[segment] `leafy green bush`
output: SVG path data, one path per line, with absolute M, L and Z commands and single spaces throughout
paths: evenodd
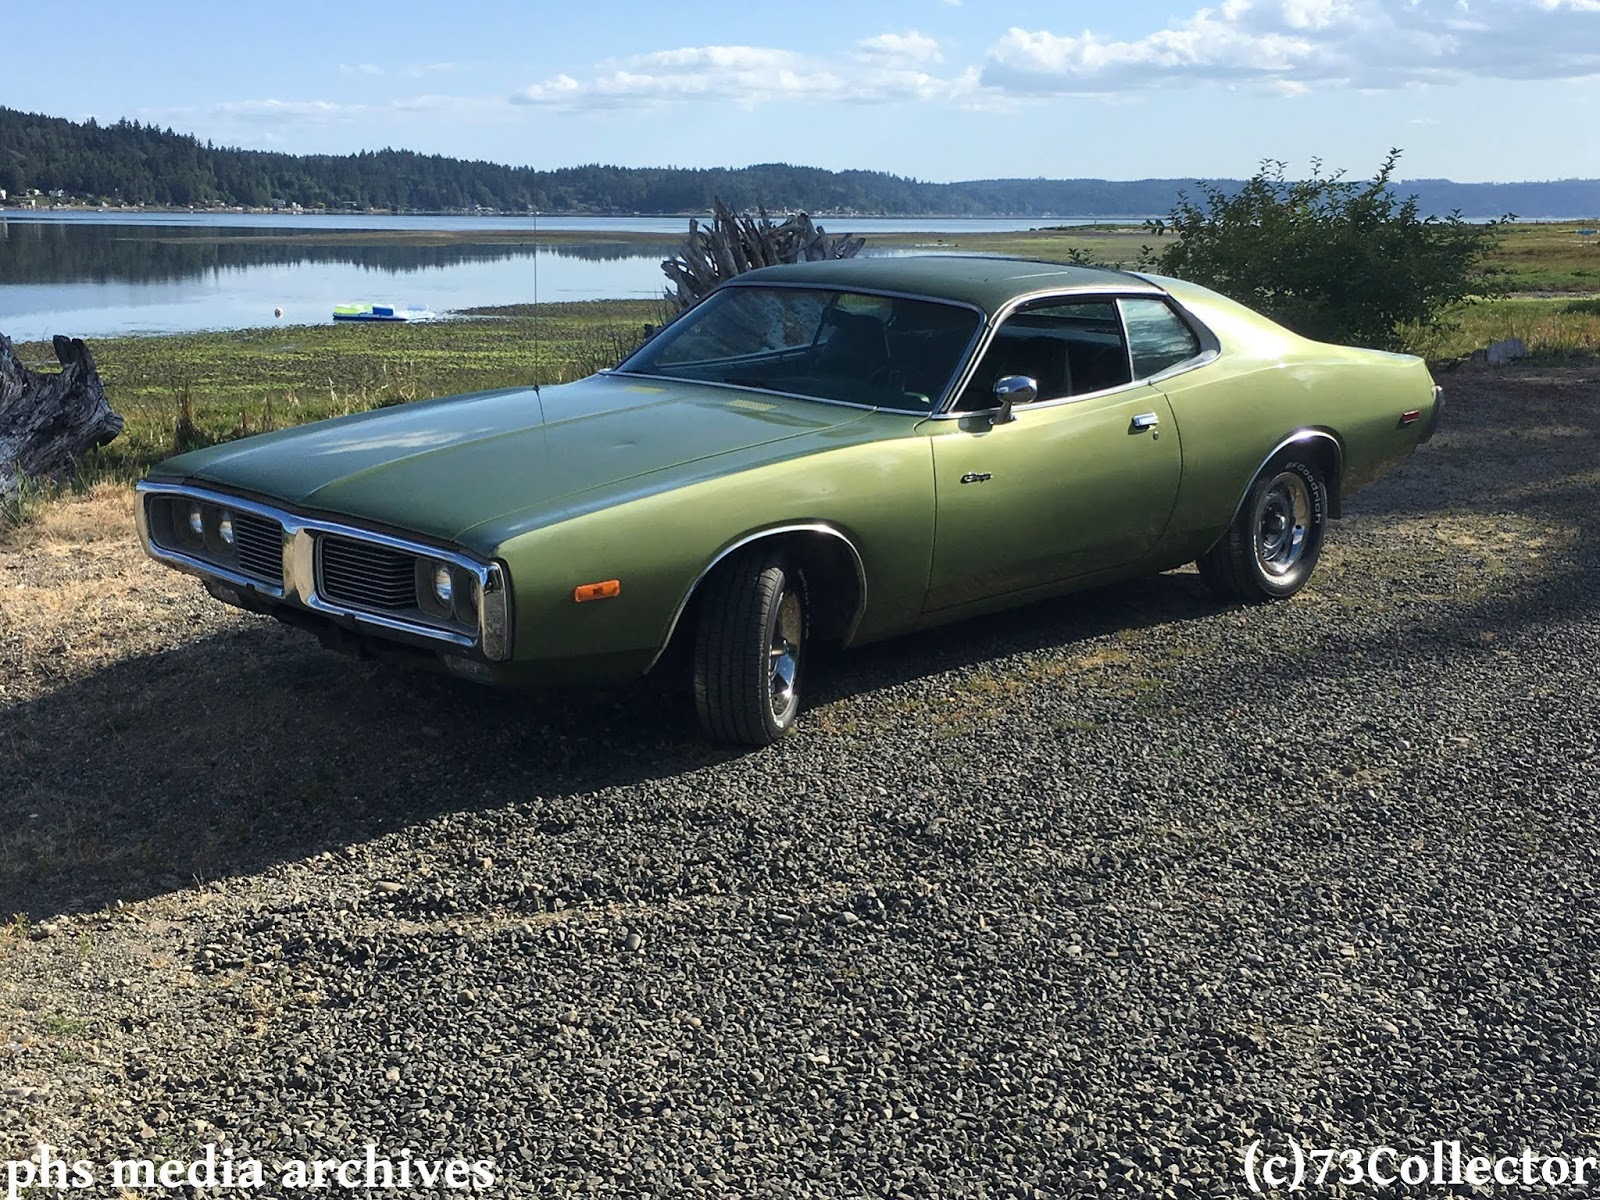
M 1398 349 L 1397 325 L 1428 326 L 1451 304 L 1496 291 L 1495 269 L 1484 266 L 1484 257 L 1497 243 L 1503 221 L 1469 224 L 1456 212 L 1444 218 L 1420 216 L 1416 196 L 1400 200 L 1391 182 L 1401 151 L 1391 150 L 1377 174 L 1366 184 L 1346 181 L 1343 170 L 1326 176 L 1318 159 L 1308 180 L 1286 180 L 1286 163 L 1268 160 L 1235 194 L 1201 182 L 1197 201 L 1184 192 L 1168 220 L 1147 223 L 1152 234 L 1176 233 L 1180 240 L 1155 259 L 1160 272 L 1206 285 L 1266 314 L 1300 334 L 1324 341 Z

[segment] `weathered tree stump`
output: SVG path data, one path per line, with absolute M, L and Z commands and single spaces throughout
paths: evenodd
M 722 281 L 752 269 L 784 263 L 853 257 L 864 246 L 864 238 L 829 234 L 802 212 L 775 226 L 763 207 L 756 216 L 733 213 L 718 196 L 713 204 L 713 221 L 709 229 L 691 218 L 689 235 L 678 252 L 661 265 L 670 283 L 666 297 L 681 311 L 690 307 Z
M 87 450 L 110 443 L 123 429 L 124 419 L 110 409 L 91 352 L 82 340 L 56 336 L 52 343 L 62 371 L 52 374 L 35 373 L 21 363 L 9 338 L 0 333 L 0 498 L 13 492 L 24 479 L 58 479 L 68 473 Z

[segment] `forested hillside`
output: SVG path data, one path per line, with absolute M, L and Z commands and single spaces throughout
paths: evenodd
M 939 184 L 871 171 L 833 171 L 783 164 L 714 169 L 636 168 L 596 165 L 542 170 L 388 149 L 348 155 L 295 155 L 220 147 L 174 131 L 124 120 L 111 124 L 83 123 L 0 108 L 0 187 L 14 198 L 33 190 L 107 202 L 166 206 L 299 204 L 306 207 L 436 211 L 482 208 L 565 213 L 703 213 L 717 194 L 737 208 L 765 205 L 771 210 L 900 215 L 1142 216 L 1166 214 L 1188 179 L 1098 180 L 1003 179 Z M 1443 213 L 1458 208 L 1467 216 L 1577 216 L 1600 213 L 1600 180 L 1507 184 L 1466 184 L 1422 179 L 1401 186 L 1420 195 L 1424 211 Z

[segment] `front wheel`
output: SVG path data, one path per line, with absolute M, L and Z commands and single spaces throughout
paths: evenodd
M 1324 542 L 1327 520 L 1327 488 L 1320 468 L 1302 459 L 1283 459 L 1269 465 L 1258 475 L 1225 536 L 1197 562 L 1203 579 L 1214 591 L 1228 598 L 1250 602 L 1289 598 L 1301 589 L 1310 578 Z
M 703 731 L 715 741 L 765 747 L 793 728 L 800 706 L 800 687 L 809 630 L 809 610 L 804 576 L 785 555 L 756 547 L 724 563 L 710 579 L 696 634 L 693 685 L 697 715 Z

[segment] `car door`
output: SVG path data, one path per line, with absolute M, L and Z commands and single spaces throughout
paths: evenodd
M 951 414 L 928 421 L 935 470 L 936 520 L 934 552 L 925 610 L 932 611 L 979 601 L 1131 564 L 1147 554 L 1163 534 L 1177 493 L 1181 468 L 1179 442 L 1166 398 L 1155 386 L 1134 379 L 1122 317 L 1115 299 L 1053 299 L 1015 311 L 1000 325 Z M 1012 421 L 995 423 L 993 387 L 999 379 L 1018 374 L 1033 378 L 1039 387 L 1036 401 L 1014 408 Z

